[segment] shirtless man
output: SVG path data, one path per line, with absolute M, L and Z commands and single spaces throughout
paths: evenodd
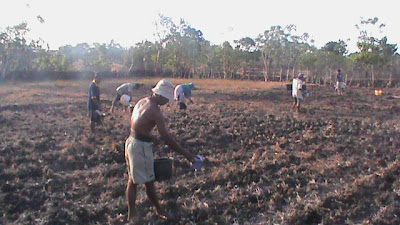
M 170 101 L 174 101 L 174 86 L 170 81 L 163 79 L 158 82 L 155 88 L 152 89 L 153 93 L 152 96 L 144 98 L 138 101 L 133 110 L 131 118 L 130 135 L 125 144 L 125 155 L 128 168 L 128 173 L 129 177 L 126 192 L 128 203 L 128 221 L 137 215 L 135 204 L 138 184 L 145 184 L 146 194 L 156 209 L 156 213 L 163 219 L 167 219 L 167 213 L 160 205 L 155 191 L 154 178 L 154 157 L 152 149 L 153 142 L 156 142 L 156 138 L 152 137 L 151 133 L 154 127 L 156 127 L 165 143 L 175 151 L 181 154 L 191 162 L 195 163 L 197 159 L 193 154 L 183 149 L 172 137 L 168 132 L 160 106 L 164 105 Z

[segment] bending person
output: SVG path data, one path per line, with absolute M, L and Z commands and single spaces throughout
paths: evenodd
M 132 98 L 133 90 L 139 89 L 139 87 L 143 84 L 135 83 L 125 83 L 116 88 L 116 96 L 112 102 L 111 108 L 110 109 L 110 113 L 112 113 L 114 108 L 116 105 L 120 100 L 123 94 L 124 95 L 129 95 L 131 100 Z
M 178 101 L 180 108 L 181 109 L 185 110 L 187 107 L 185 101 L 186 97 L 193 105 L 193 102 L 191 98 L 191 92 L 195 87 L 196 86 L 192 83 L 187 83 L 189 84 L 181 84 L 176 86 L 174 92 L 174 97 L 176 101 Z

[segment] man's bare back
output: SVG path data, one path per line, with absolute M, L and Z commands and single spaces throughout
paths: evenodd
M 136 104 L 133 110 L 131 118 L 131 132 L 141 135 L 143 135 L 150 136 L 151 132 L 155 125 L 156 125 L 152 115 L 153 113 L 157 113 L 153 111 L 160 111 L 160 110 L 157 104 L 152 102 L 149 98 L 143 98 Z
M 164 117 L 157 101 L 152 97 L 148 97 L 142 99 L 138 101 L 133 110 L 131 118 L 131 134 L 147 136 L 148 137 L 152 137 L 151 133 L 154 127 L 157 127 L 161 137 L 168 143 L 170 142 L 171 138 L 168 133 L 165 123 Z
M 186 159 L 192 163 L 195 163 L 197 159 L 194 154 L 183 149 L 173 138 L 168 132 L 165 123 L 164 116 L 159 107 L 168 103 L 169 99 L 173 99 L 173 89 L 174 87 L 172 83 L 166 80 L 162 80 L 157 83 L 156 87 L 152 89 L 153 93 L 152 97 L 143 98 L 137 102 L 133 110 L 131 118 L 131 135 L 127 140 L 128 152 L 128 165 L 134 165 L 129 162 L 135 158 L 134 154 L 142 154 L 134 151 L 129 151 L 129 149 L 133 150 L 132 140 L 135 139 L 145 142 L 153 142 L 155 145 L 158 138 L 152 137 L 151 133 L 155 126 L 156 127 L 163 141 L 173 150 L 183 155 Z M 128 201 L 128 220 L 129 220 L 136 215 L 135 200 L 136 202 L 136 188 L 137 184 L 133 183 L 133 179 L 130 174 L 128 181 L 126 193 Z M 166 212 L 159 203 L 155 191 L 154 180 L 145 183 L 147 195 L 156 208 L 157 213 L 162 219 L 166 219 L 168 217 Z M 140 170 L 131 168 L 130 172 L 136 172 Z

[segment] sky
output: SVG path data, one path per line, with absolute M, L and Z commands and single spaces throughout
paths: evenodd
M 386 25 L 381 33 L 377 31 L 371 31 L 374 37 L 388 36 L 388 43 L 400 45 L 400 14 L 395 0 L 338 0 L 334 1 L 318 0 L 251 0 L 243 1 L 221 0 L 127 0 L 100 1 L 96 0 L 2 0 L 0 16 L 0 30 L 4 31 L 7 26 L 13 26 L 26 21 L 30 30 L 28 38 L 35 39 L 42 38 L 53 50 L 68 44 L 74 46 L 79 43 L 109 43 L 113 40 L 125 47 L 133 46 L 137 43 L 146 40 L 155 42 L 156 27 L 153 23 L 158 20 L 160 14 L 171 18 L 176 22 L 183 18 L 191 27 L 202 31 L 204 38 L 214 44 L 220 45 L 225 41 L 232 42 L 244 37 L 256 38 L 260 34 L 274 26 L 279 25 L 283 27 L 291 24 L 296 25 L 297 30 L 294 34 L 300 35 L 307 32 L 314 41 L 314 45 L 320 49 L 326 42 L 343 40 L 347 43 L 350 52 L 356 51 L 356 43 L 359 32 L 355 26 L 362 19 L 378 17 L 378 22 Z M 40 23 L 36 17 L 39 14 L 46 23 Z

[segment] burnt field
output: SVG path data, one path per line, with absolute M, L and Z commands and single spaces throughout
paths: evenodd
M 139 224 L 400 224 L 400 159 L 398 155 L 400 147 L 400 99 L 389 98 L 394 95 L 400 96 L 400 89 L 384 89 L 384 96 L 373 96 L 373 89 L 353 88 L 342 97 L 336 96 L 332 87 L 309 85 L 310 96 L 305 101 L 301 113 L 291 112 L 291 96 L 284 83 L 275 83 L 211 80 L 171 80 L 176 84 L 183 82 L 194 82 L 199 89 L 193 91 L 195 104 L 188 104 L 187 112 L 180 112 L 176 104 L 162 106 L 169 128 L 179 143 L 188 150 L 201 154 L 206 158 L 204 170 L 197 172 L 192 171 L 188 162 L 165 146 L 155 147 L 155 156 L 173 158 L 174 178 L 156 184 L 161 202 L 174 217 L 166 221 L 158 220 L 142 186 L 138 190 L 138 202 Z M 125 193 L 127 175 L 124 154 L 124 143 L 129 134 L 129 115 L 119 107 L 113 115 L 105 118 L 105 127 L 99 126 L 95 138 L 90 132 L 86 107 L 87 92 L 90 81 L 55 81 L 53 82 L 0 84 L 0 224 L 125 224 L 127 212 Z M 116 86 L 128 80 L 104 80 L 101 84 L 102 106 L 109 110 Z M 150 94 L 150 89 L 159 80 L 155 79 L 140 79 L 146 85 L 134 94 L 135 100 Z

